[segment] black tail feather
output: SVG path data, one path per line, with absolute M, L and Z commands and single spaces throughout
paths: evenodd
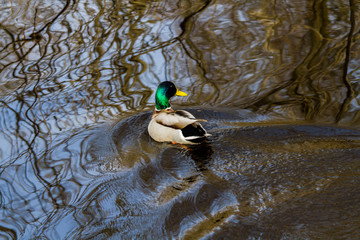
M 195 137 L 192 139 L 186 139 L 189 141 L 195 143 L 199 143 L 203 142 L 206 138 L 205 136 L 206 132 L 199 123 L 193 123 L 195 124 L 191 124 L 182 129 L 181 128 L 182 133 L 185 138 L 190 137 Z

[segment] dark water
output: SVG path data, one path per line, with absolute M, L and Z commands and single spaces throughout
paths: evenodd
M 30 1 L 0 1 L 0 239 L 356 239 L 360 238 L 360 101 L 359 97 L 360 55 L 360 2 L 356 0 L 340 1 L 62 1 Z M 146 131 L 154 104 L 153 93 L 159 81 L 170 80 L 190 96 L 173 100 L 174 107 L 187 109 L 197 117 L 209 120 L 203 125 L 212 135 L 205 144 L 189 147 L 158 143 L 151 140 Z

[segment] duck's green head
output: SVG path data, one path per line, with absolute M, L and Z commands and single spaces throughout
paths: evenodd
M 156 106 L 156 110 L 160 110 L 165 109 L 170 107 L 170 105 L 169 101 L 171 97 L 176 96 L 187 96 L 187 94 L 186 93 L 179 90 L 176 87 L 172 82 L 168 81 L 161 82 L 157 89 L 155 99 Z

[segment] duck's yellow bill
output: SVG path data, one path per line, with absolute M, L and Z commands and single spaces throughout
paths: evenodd
M 177 91 L 175 95 L 178 96 L 187 96 L 187 93 L 181 91 L 177 89 Z

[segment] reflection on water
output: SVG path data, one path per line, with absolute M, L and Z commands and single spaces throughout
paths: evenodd
M 359 202 L 359 96 L 359 3 L 355 1 L 207 1 L 38 1 L 2 1 L 0 9 L 0 143 L 0 237 L 12 239 L 47 238 L 51 239 L 156 238 L 329 238 L 360 238 Z M 149 138 L 146 129 L 154 105 L 153 90 L 163 80 L 171 80 L 190 95 L 184 99 L 174 99 L 174 104 L 191 110 L 195 116 L 207 119 L 206 127 L 212 135 L 209 141 L 199 146 L 185 148 L 181 146 L 156 143 Z

